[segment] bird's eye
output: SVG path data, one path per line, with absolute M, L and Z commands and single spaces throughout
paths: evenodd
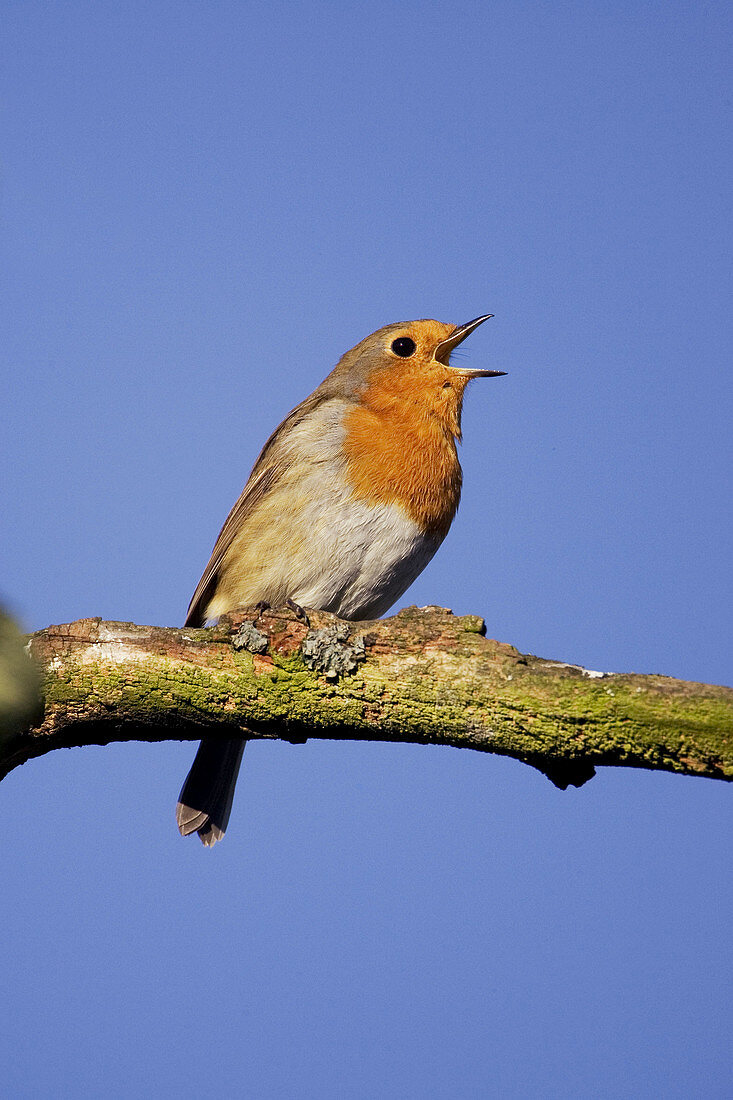
M 411 356 L 416 349 L 416 344 L 410 337 L 403 337 L 395 340 L 391 346 L 392 351 L 397 355 L 405 358 Z

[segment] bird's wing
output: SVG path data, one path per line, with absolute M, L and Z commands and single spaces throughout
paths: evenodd
M 290 412 L 265 443 L 240 496 L 229 513 L 215 544 L 208 564 L 197 586 L 189 605 L 185 626 L 202 626 L 204 622 L 204 613 L 217 579 L 218 571 L 225 555 L 242 526 L 260 502 L 282 476 L 288 465 L 278 444 L 291 428 L 310 413 L 327 396 L 317 390 Z
M 217 539 L 208 564 L 197 586 L 189 605 L 185 626 L 199 626 L 204 624 L 203 614 L 211 594 L 210 590 L 216 581 L 219 568 L 226 553 L 242 524 L 273 485 L 278 477 L 278 469 L 273 466 L 266 466 L 259 471 L 252 473 L 240 496 L 230 512 Z

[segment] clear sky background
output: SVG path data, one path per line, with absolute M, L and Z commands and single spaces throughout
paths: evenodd
M 731 5 L 721 2 L 269 3 L 247 2 L 2 3 L 2 450 L 1 598 L 28 630 L 87 616 L 179 625 L 219 528 L 267 434 L 353 344 L 387 322 L 426 316 L 460 323 L 487 311 L 497 315 L 466 342 L 467 362 L 507 371 L 507 378 L 474 383 L 465 402 L 464 502 L 445 546 L 402 601 L 485 615 L 490 635 L 531 652 L 596 668 L 731 683 L 731 360 L 730 351 Z M 4 1095 L 26 1097 L 474 1098 L 730 1097 L 731 793 L 724 783 L 605 768 L 587 787 L 562 793 L 518 762 L 446 748 L 318 742 L 249 745 L 227 839 L 210 851 L 177 835 L 172 812 L 193 744 L 125 745 L 53 753 L 14 772 L 0 786 L 0 956 L 5 1008 L 0 1048 Z

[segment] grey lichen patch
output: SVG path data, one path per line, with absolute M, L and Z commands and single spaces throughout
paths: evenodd
M 256 628 L 253 622 L 245 621 L 240 626 L 238 631 L 232 638 L 232 646 L 237 650 L 245 650 L 254 654 L 263 654 L 267 652 L 269 641 L 268 636 L 264 633 Z
M 343 674 L 354 672 L 366 656 L 364 637 L 358 634 L 352 638 L 350 629 L 343 622 L 321 629 L 309 631 L 302 644 L 301 653 L 305 665 L 312 670 L 324 673 L 327 680 L 335 681 Z

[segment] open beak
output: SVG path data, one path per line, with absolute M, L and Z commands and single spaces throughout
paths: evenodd
M 494 315 L 483 315 L 461 326 L 456 327 L 449 337 L 442 341 L 435 350 L 435 359 L 446 365 L 451 365 L 449 361 L 450 353 L 461 343 L 481 324 Z M 507 372 L 477 368 L 453 367 L 465 375 L 472 377 L 483 377 L 502 376 Z

